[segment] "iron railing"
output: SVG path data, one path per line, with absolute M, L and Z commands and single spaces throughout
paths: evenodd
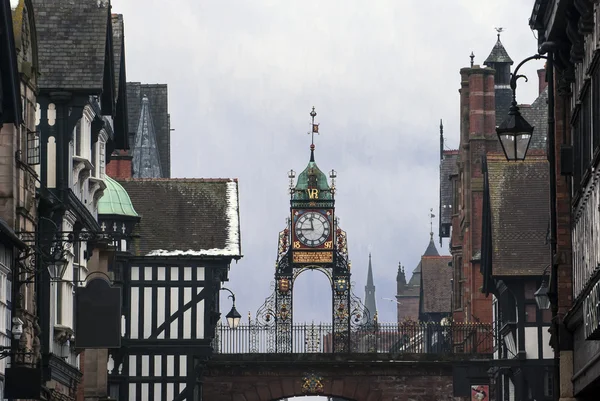
M 462 324 L 455 323 L 446 325 L 435 323 L 407 322 L 409 323 L 380 323 L 353 328 L 349 337 L 344 333 L 335 333 L 341 338 L 348 339 L 350 352 L 359 353 L 417 354 L 430 353 L 463 354 L 492 354 L 495 341 L 491 324 L 482 324 L 478 323 Z M 217 326 L 213 345 L 215 353 L 230 354 L 255 354 L 276 353 L 291 349 L 293 353 L 331 353 L 333 348 L 333 326 L 329 324 L 301 324 L 293 325 L 290 331 L 284 335 L 277 332 L 275 327 L 249 323 L 251 324 L 241 324 L 234 330 L 225 325 Z M 276 344 L 284 340 L 287 344 Z

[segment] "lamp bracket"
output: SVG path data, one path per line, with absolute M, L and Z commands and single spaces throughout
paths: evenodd
M 547 56 L 539 54 L 534 55 L 526 58 L 519 63 L 511 75 L 510 86 L 513 92 L 513 101 L 516 105 L 516 91 L 517 81 L 519 78 L 523 78 L 528 81 L 527 77 L 522 74 L 518 74 L 519 69 L 526 63 L 532 60 L 547 59 Z

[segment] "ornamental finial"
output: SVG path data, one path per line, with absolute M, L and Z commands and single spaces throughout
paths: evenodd
M 314 161 L 313 154 L 314 148 L 315 150 L 314 139 L 314 133 L 319 134 L 319 124 L 315 124 L 315 118 L 317 114 L 315 110 L 315 107 L 313 105 L 312 110 L 309 114 L 311 117 L 311 126 L 312 126 L 311 130 L 312 131 L 307 134 L 311 134 L 311 143 L 310 147 L 311 151 L 311 161 Z
M 495 27 L 496 32 L 497 30 L 497 34 L 498 40 L 500 40 L 500 36 L 501 34 L 504 30 L 504 28 L 502 27 Z

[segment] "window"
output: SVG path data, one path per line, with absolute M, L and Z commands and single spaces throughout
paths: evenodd
M 454 309 L 463 309 L 463 272 L 462 259 L 461 255 L 455 259 L 454 268 L 455 285 L 454 288 L 455 292 L 454 295 L 455 301 Z
M 105 175 L 105 158 L 106 146 L 103 140 L 98 142 L 99 150 L 99 155 L 98 159 L 99 167 L 99 173 L 98 178 L 99 178 L 103 179 Z
M 81 253 L 81 244 L 79 241 L 75 241 L 73 244 L 74 262 L 75 264 L 79 264 L 80 263 Z
M 27 163 L 30 165 L 36 165 L 40 164 L 40 137 L 38 131 L 31 131 L 27 130 Z
M 73 135 L 74 147 L 74 154 L 80 156 L 82 155 L 82 136 L 81 129 L 83 118 L 76 124 Z
M 92 146 L 91 153 L 91 163 L 93 167 L 92 174 L 93 177 L 98 177 L 99 171 L 99 167 L 97 163 L 97 157 L 99 145 L 99 142 L 97 142 Z

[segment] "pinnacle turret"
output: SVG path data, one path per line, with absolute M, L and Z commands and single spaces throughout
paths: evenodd
M 365 309 L 364 314 L 363 323 L 373 323 L 374 321 L 375 314 L 377 310 L 376 306 L 375 289 L 373 275 L 371 253 L 369 253 L 369 261 L 368 268 L 367 283 L 365 287 Z

